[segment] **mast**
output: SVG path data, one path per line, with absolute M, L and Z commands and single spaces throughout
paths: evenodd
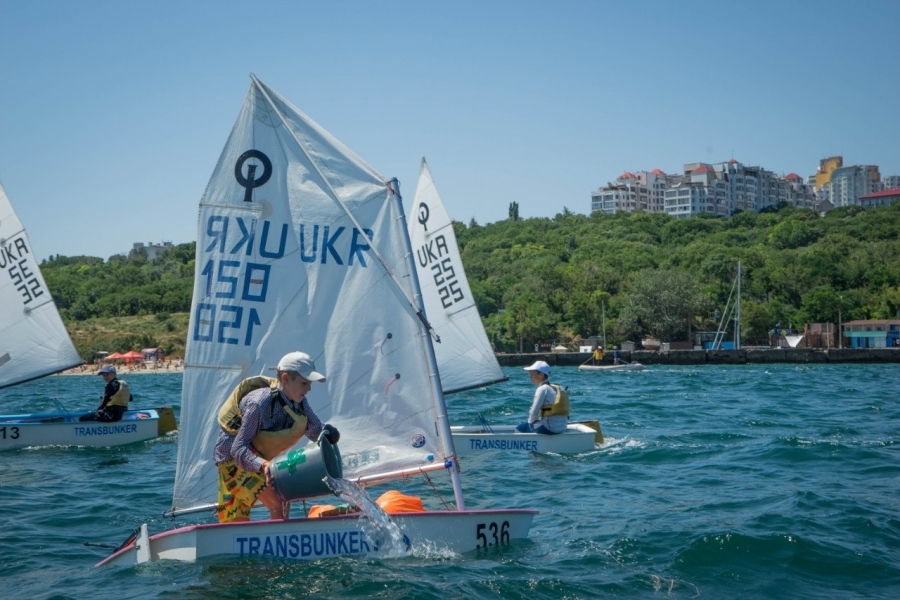
M 742 266 L 741 261 L 738 262 L 737 277 L 737 296 L 735 308 L 735 320 L 734 327 L 735 349 L 740 349 L 741 335 L 741 276 Z
M 603 348 L 604 352 L 607 351 L 606 327 L 605 326 L 605 301 L 601 301 L 601 305 L 602 313 L 601 315 L 602 319 L 603 341 Z
M 458 511 L 464 511 L 465 507 L 459 474 L 458 461 L 453 444 L 452 437 L 441 385 L 433 344 L 425 316 L 423 299 L 412 247 L 410 239 L 401 197 L 399 191 L 399 181 L 394 177 L 390 182 L 392 194 L 396 202 L 401 223 L 403 239 L 406 249 L 408 266 L 413 287 L 415 308 L 419 317 L 421 336 L 429 366 L 429 374 L 435 406 L 437 421 L 441 436 L 445 455 L 453 461 L 450 471 L 454 494 Z

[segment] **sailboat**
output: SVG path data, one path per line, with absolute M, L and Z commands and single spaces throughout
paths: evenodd
M 421 285 L 426 316 L 439 337 L 435 352 L 443 393 L 449 394 L 494 384 L 508 379 L 503 373 L 489 342 L 465 274 L 451 219 L 438 192 L 426 161 L 423 157 L 413 205 L 416 217 L 408 222 L 410 238 L 415 252 L 415 265 Z M 602 442 L 598 421 L 582 423 L 570 423 L 564 433 L 557 435 L 515 432 L 515 425 L 499 425 L 451 426 L 450 430 L 458 455 L 491 452 L 529 451 L 563 453 L 578 453 L 594 449 L 595 441 Z
M 0 184 L 0 309 L 0 388 L 12 386 L 60 372 L 83 364 L 69 336 L 41 273 L 29 239 L 4 190 Z M 176 426 L 171 408 L 126 411 L 121 421 L 113 423 L 79 422 L 78 415 L 65 412 L 59 407 L 58 411 L 43 413 L 0 415 L 0 449 L 49 446 L 113 446 L 155 438 Z
M 449 472 L 456 508 L 394 515 L 390 518 L 414 550 L 422 544 L 459 553 L 504 544 L 527 536 L 536 511 L 531 509 L 466 510 L 429 328 L 424 312 L 397 180 L 387 180 L 333 136 L 252 74 L 250 88 L 200 204 L 194 293 L 185 360 L 181 427 L 171 517 L 216 508 L 217 474 L 212 454 L 218 433 L 217 411 L 234 387 L 248 376 L 268 373 L 285 353 L 302 349 L 328 377 L 306 396 L 318 416 L 339 429 L 343 479 L 366 486 L 435 471 Z M 329 516 L 191 525 L 150 536 L 145 523 L 136 537 L 99 564 L 126 565 L 161 559 L 192 561 L 215 554 L 264 555 L 303 560 L 343 555 L 377 554 L 381 548 L 366 527 L 372 520 L 360 513 Z

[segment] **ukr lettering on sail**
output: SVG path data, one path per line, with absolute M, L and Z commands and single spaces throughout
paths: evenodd
M 430 267 L 431 273 L 442 303 L 443 308 L 448 309 L 465 298 L 458 281 L 449 248 L 444 235 L 439 235 L 421 246 L 416 252 L 420 267 Z
M 25 306 L 36 298 L 43 295 L 44 291 L 36 275 L 37 269 L 31 263 L 32 256 L 25 239 L 22 236 L 8 241 L 0 247 L 0 268 L 6 271 L 12 283 L 23 298 Z
M 202 249 L 194 297 L 203 299 L 194 304 L 192 339 L 199 342 L 251 346 L 257 332 L 267 330 L 266 305 L 270 284 L 278 275 L 296 277 L 297 262 L 281 262 L 286 255 L 296 258 L 298 249 L 288 244 L 289 224 L 219 213 L 209 215 L 201 223 L 202 239 L 198 241 L 198 249 Z M 302 263 L 316 263 L 328 268 L 368 268 L 366 254 L 370 249 L 369 242 L 374 235 L 374 231 L 329 224 L 300 223 L 295 225 L 299 244 L 299 257 Z

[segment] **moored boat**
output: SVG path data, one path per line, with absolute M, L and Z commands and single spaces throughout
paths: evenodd
M 646 369 L 646 366 L 636 361 L 628 363 L 623 363 L 611 365 L 580 365 L 578 370 L 585 371 L 611 372 L 622 371 L 640 371 Z

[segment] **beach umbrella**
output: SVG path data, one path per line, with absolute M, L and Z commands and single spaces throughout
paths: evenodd
M 128 352 L 121 356 L 125 361 L 129 363 L 138 360 L 143 360 L 143 354 L 139 352 L 133 351 Z

